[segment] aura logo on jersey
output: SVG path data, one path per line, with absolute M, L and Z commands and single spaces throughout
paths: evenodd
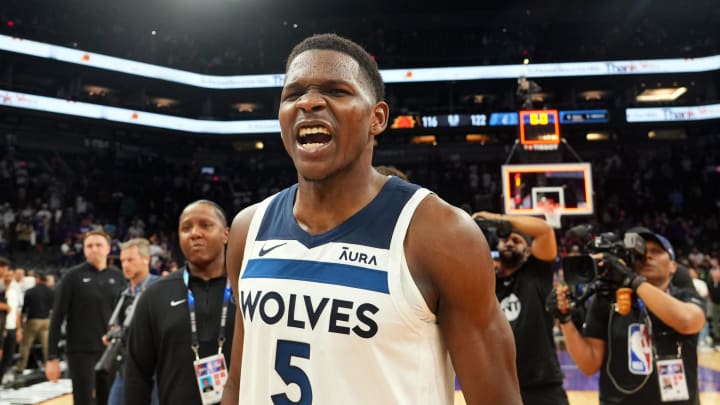
M 379 308 L 373 304 L 367 303 L 358 304 L 352 301 L 324 297 L 314 303 L 311 296 L 292 294 L 286 297 L 275 291 L 242 291 L 241 292 L 241 301 L 243 320 L 253 322 L 261 321 L 269 325 L 274 325 L 281 322 L 288 327 L 315 330 L 319 327 L 326 328 L 328 332 L 348 335 L 353 334 L 363 338 L 372 338 L 378 331 L 378 325 L 372 317 L 378 312 Z M 318 325 L 324 313 L 328 315 L 323 318 L 328 320 L 327 325 Z
M 350 250 L 350 248 L 346 246 L 342 246 L 342 251 L 338 259 L 338 260 L 347 261 L 355 263 L 360 263 L 368 265 L 372 265 L 377 266 L 376 256 L 367 254 L 363 252 L 358 252 Z

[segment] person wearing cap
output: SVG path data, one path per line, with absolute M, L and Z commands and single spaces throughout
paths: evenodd
M 600 370 L 599 387 L 600 404 L 657 404 L 668 402 L 675 404 L 698 404 L 697 351 L 698 334 L 705 324 L 705 304 L 694 289 L 676 285 L 672 280 L 677 268 L 674 251 L 669 241 L 659 234 L 644 230 L 637 232 L 645 241 L 645 255 L 632 262 L 632 270 L 616 257 L 606 254 L 598 258 L 598 270 L 619 287 L 626 287 L 632 290 L 630 313 L 621 316 L 615 294 L 597 294 L 590 306 L 582 333 L 566 318 L 561 319 L 561 328 L 568 351 L 580 370 L 588 376 Z M 570 313 L 570 302 L 567 296 L 567 286 L 558 286 L 556 290 L 558 313 L 565 314 Z
M 474 213 L 472 218 L 482 218 L 495 221 L 508 221 L 512 227 L 512 232 L 505 237 L 499 235 L 497 249 L 499 253 L 499 263 L 496 273 L 496 296 L 511 326 L 514 335 L 516 348 L 516 363 L 522 398 L 524 405 L 536 405 L 549 404 L 556 405 L 569 403 L 563 387 L 563 376 L 556 353 L 555 341 L 553 335 L 554 318 L 544 310 L 545 299 L 553 288 L 553 267 L 557 254 L 557 245 L 554 230 L 545 221 L 531 216 L 505 215 L 482 211 Z

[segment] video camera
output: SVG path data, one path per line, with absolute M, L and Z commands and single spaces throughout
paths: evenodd
M 512 231 L 512 225 L 509 221 L 501 220 L 493 220 L 477 217 L 475 221 L 482 231 L 486 239 L 491 250 L 496 250 L 500 238 L 504 239 L 508 237 Z
M 645 241 L 638 233 L 630 232 L 625 233 L 622 238 L 614 233 L 609 233 L 594 234 L 592 225 L 584 224 L 573 227 L 566 232 L 566 240 L 574 242 L 581 248 L 581 254 L 566 256 L 562 258 L 562 265 L 565 281 L 574 295 L 579 301 L 583 301 L 594 293 L 610 295 L 619 287 L 608 278 L 607 269 L 600 270 L 595 259 L 591 255 L 601 253 L 605 253 L 616 257 L 628 267 L 632 267 L 632 263 L 645 255 Z

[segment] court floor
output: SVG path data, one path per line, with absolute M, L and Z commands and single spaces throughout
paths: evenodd
M 577 368 L 567 352 L 559 351 L 558 356 L 565 375 L 565 387 L 568 394 L 570 405 L 597 405 L 599 401 L 597 392 L 598 380 L 597 374 L 589 377 L 583 375 Z M 701 402 L 702 405 L 720 404 L 720 352 L 699 352 L 699 372 L 698 372 Z M 72 405 L 72 399 L 71 395 L 63 395 L 44 402 L 36 402 L 43 405 Z M 461 392 L 456 390 L 455 399 L 455 405 L 466 405 Z M 38 390 L 42 384 L 28 388 L 32 390 Z M 2 394 L 0 396 L 0 404 L 4 403 Z
M 598 374 L 588 377 L 579 371 L 567 352 L 559 351 L 558 355 L 565 377 L 565 387 L 567 391 L 570 405 L 598 405 L 599 401 L 597 392 L 598 382 Z M 720 352 L 699 352 L 699 368 L 698 373 L 701 405 L 720 404 Z M 461 392 L 456 390 L 455 397 L 455 405 L 466 405 Z

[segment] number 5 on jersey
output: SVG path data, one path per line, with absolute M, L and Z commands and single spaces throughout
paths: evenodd
M 276 394 L 271 396 L 274 405 L 312 405 L 312 388 L 307 374 L 300 368 L 291 364 L 292 357 L 297 357 L 306 359 L 310 359 L 310 345 L 306 343 L 297 342 L 282 340 L 278 340 L 276 350 L 275 369 L 286 385 L 295 384 L 299 387 L 300 392 L 300 396 L 297 401 L 293 401 L 285 394 Z

